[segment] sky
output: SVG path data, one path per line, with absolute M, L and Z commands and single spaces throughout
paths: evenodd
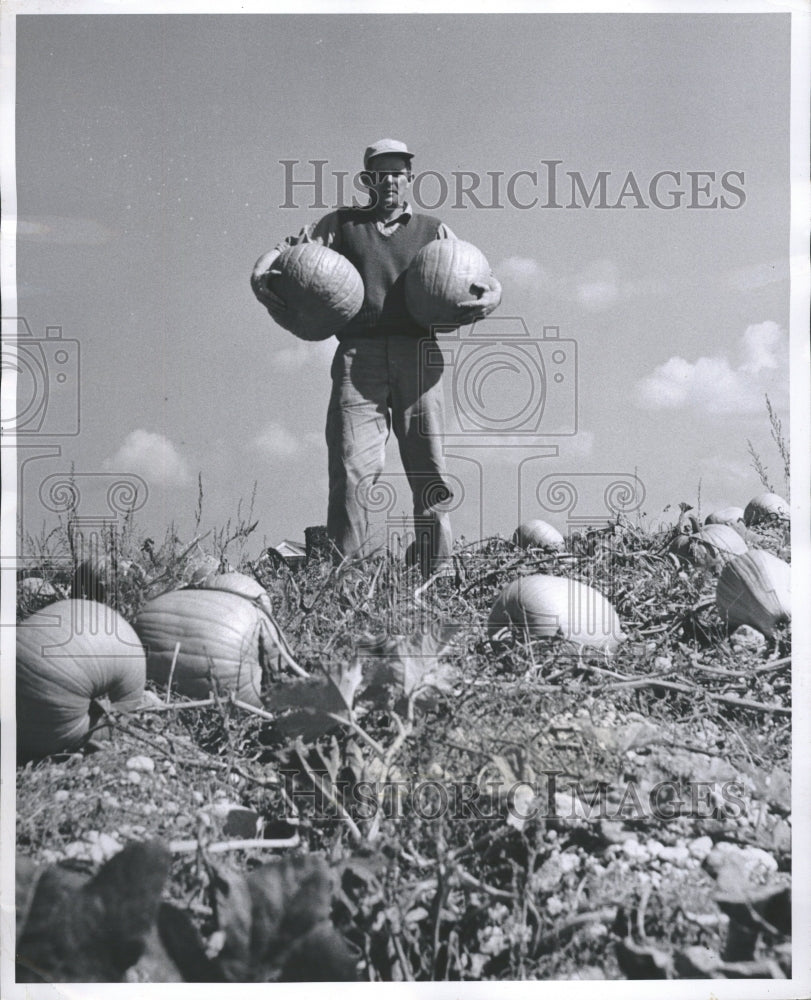
M 303 538 L 305 526 L 325 523 L 327 487 L 324 429 L 333 341 L 307 345 L 275 325 L 250 292 L 249 272 L 260 254 L 327 211 L 313 203 L 313 179 L 320 160 L 327 208 L 348 197 L 366 145 L 386 135 L 401 138 L 414 150 L 420 204 L 485 253 L 505 292 L 490 326 L 445 340 L 448 469 L 455 485 L 454 528 L 469 540 L 512 530 L 520 520 L 541 515 L 564 531 L 578 518 L 603 520 L 612 483 L 635 483 L 638 510 L 653 524 L 671 522 L 680 500 L 710 509 L 744 504 L 762 489 L 746 445 L 751 440 L 779 493 L 786 490 L 765 407 L 766 393 L 788 432 L 790 22 L 786 14 L 659 14 L 406 15 L 37 15 L 17 17 L 17 309 L 53 367 L 55 327 L 66 343 L 68 379 L 58 386 L 52 369 L 43 422 L 20 446 L 24 530 L 35 534 L 54 519 L 59 480 L 72 470 L 83 491 L 79 516 L 106 517 L 111 484 L 136 483 L 144 501 L 135 523 L 158 538 L 173 521 L 182 538 L 191 538 L 201 476 L 204 529 L 221 526 L 255 495 L 256 545 Z M 386 516 L 394 524 L 409 509 L 394 439 L 385 474 L 397 496 Z M 572 485 L 578 502 L 544 506 L 551 475 Z M 455 190 L 464 170 L 479 178 L 478 201 Z M 557 161 L 556 209 L 544 161 Z

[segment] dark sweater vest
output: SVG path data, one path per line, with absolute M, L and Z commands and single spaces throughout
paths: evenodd
M 405 272 L 419 250 L 436 239 L 440 221 L 432 216 L 413 214 L 406 225 L 401 225 L 389 236 L 382 235 L 376 226 L 374 214 L 366 208 L 341 210 L 339 252 L 350 260 L 362 276 L 365 292 L 364 301 L 358 314 L 336 334 L 339 341 L 352 337 L 376 337 L 395 334 L 425 337 L 429 332 L 413 320 L 407 311 L 404 290 Z

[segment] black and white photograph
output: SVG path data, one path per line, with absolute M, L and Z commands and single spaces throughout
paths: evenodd
M 810 676 L 809 51 L 811 12 L 805 2 L 453 5 L 10 0 L 0 9 L 2 93 L 2 627 L 2 983 L 5 997 L 87 998 L 188 982 L 212 998 L 235 984 L 272 983 L 282 997 L 320 996 L 326 983 L 367 984 L 374 994 L 414 997 L 533 996 L 792 998 L 809 995 Z

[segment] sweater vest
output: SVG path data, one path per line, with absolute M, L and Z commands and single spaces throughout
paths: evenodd
M 406 225 L 401 225 L 389 236 L 383 235 L 376 226 L 374 214 L 366 208 L 341 210 L 340 239 L 337 249 L 352 263 L 361 275 L 365 291 L 363 303 L 359 313 L 335 334 L 340 342 L 348 337 L 376 337 L 394 334 L 428 337 L 429 331 L 415 322 L 408 313 L 405 298 L 405 272 L 418 251 L 436 239 L 440 221 L 432 216 L 413 214 Z

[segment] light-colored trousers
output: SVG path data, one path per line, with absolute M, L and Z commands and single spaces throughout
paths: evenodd
M 415 337 L 390 335 L 377 338 L 348 338 L 340 343 L 331 367 L 332 385 L 326 428 L 329 463 L 328 533 L 341 555 L 369 554 L 373 548 L 369 533 L 369 514 L 377 505 L 373 488 L 384 470 L 386 444 L 392 427 L 396 436 L 403 465 L 412 494 L 416 544 L 415 557 L 425 578 L 448 563 L 453 548 L 449 516 L 440 506 L 453 496 L 446 479 L 442 442 L 444 423 L 441 352 Z

